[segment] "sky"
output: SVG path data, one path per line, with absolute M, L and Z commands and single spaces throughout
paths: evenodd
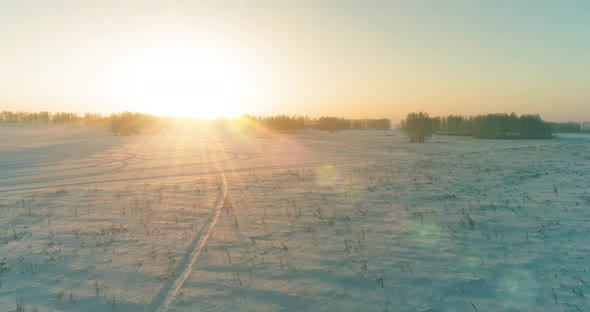
M 365 1 L 333 0 L 166 1 L 85 0 L 0 0 L 0 110 L 93 112 L 105 114 L 127 110 L 157 114 L 196 117 L 290 114 L 355 118 L 390 118 L 397 120 L 412 111 L 424 111 L 433 116 L 453 114 L 469 115 L 501 112 L 534 113 L 549 121 L 590 121 L 590 94 L 586 85 L 590 78 L 590 1 L 500 0 Z

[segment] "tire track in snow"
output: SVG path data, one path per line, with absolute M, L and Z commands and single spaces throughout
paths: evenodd
M 177 277 L 171 276 L 160 290 L 148 304 L 144 311 L 148 312 L 155 311 L 167 311 L 174 298 L 177 296 L 178 292 L 186 280 L 190 276 L 197 259 L 210 236 L 218 220 L 221 209 L 224 205 L 226 200 L 228 188 L 226 177 L 222 173 L 222 188 L 218 196 L 206 223 L 196 235 L 193 239 L 187 250 L 178 265 L 176 266 L 175 273 L 182 272 Z
M 98 186 L 104 184 L 113 184 L 113 183 L 145 181 L 163 179 L 180 178 L 189 177 L 197 175 L 201 176 L 218 174 L 219 170 L 215 169 L 195 171 L 188 171 L 184 173 L 164 174 L 149 174 L 152 168 L 150 167 L 131 170 L 124 169 L 126 176 L 133 176 L 124 178 L 116 176 L 109 178 L 109 173 L 98 173 L 77 177 L 61 177 L 53 179 L 46 179 L 42 181 L 35 181 L 34 183 L 16 182 L 6 182 L 0 181 L 0 193 L 6 192 L 26 191 L 48 189 L 53 189 L 63 187 L 78 187 L 86 185 L 91 185 Z M 365 158 L 348 158 L 336 160 L 329 160 L 291 164 L 265 165 L 255 165 L 233 168 L 221 169 L 221 173 L 227 174 L 248 172 L 249 171 L 262 171 L 286 169 L 307 168 L 317 167 L 323 165 L 354 164 L 373 163 L 377 161 L 394 160 L 390 156 L 386 157 L 377 157 L 369 160 Z M 69 182 L 50 184 L 46 184 L 52 182 L 66 181 L 69 179 L 80 178 L 97 177 L 92 180 L 85 180 L 77 182 Z M 146 175 L 139 177 L 130 175 L 131 173 L 141 172 Z M 194 166 L 195 163 L 187 165 L 182 167 Z M 236 162 L 241 160 L 227 161 L 230 162 Z M 396 158 L 395 160 L 399 160 L 404 158 Z

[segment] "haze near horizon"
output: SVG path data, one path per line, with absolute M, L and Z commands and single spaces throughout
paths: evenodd
M 155 114 L 206 118 L 231 117 L 243 114 L 268 115 L 272 114 L 331 115 L 356 118 L 385 117 L 398 120 L 410 111 L 425 111 L 432 115 L 493 113 L 497 112 L 538 113 L 547 121 L 590 121 L 589 96 L 583 83 L 590 78 L 590 38 L 584 32 L 590 28 L 590 3 L 583 1 L 373 1 L 110 1 L 90 2 L 68 1 L 0 1 L 0 35 L 3 45 L 0 54 L 0 110 L 96 112 L 105 114 L 126 110 Z

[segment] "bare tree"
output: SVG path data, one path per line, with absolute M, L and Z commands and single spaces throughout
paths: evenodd
M 427 137 L 431 136 L 435 131 L 432 120 L 427 113 L 422 112 L 416 113 L 413 112 L 408 114 L 405 120 L 401 120 L 400 128 L 407 136 L 410 142 L 417 143 L 423 143 Z

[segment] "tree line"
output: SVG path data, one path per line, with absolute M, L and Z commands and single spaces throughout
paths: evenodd
M 26 124 L 54 124 L 63 125 L 74 124 L 97 125 L 105 126 L 110 123 L 109 116 L 103 116 L 99 114 L 86 113 L 82 116 L 77 115 L 76 113 L 66 112 L 58 112 L 52 113 L 47 111 L 35 112 L 12 112 L 7 110 L 0 112 L 0 123 L 9 124 L 15 123 Z
M 82 116 L 72 113 L 61 112 L 51 113 L 46 111 L 38 112 L 18 112 L 2 111 L 0 115 L 0 123 L 11 123 L 73 125 L 107 126 L 114 135 L 129 135 L 157 131 L 165 127 L 190 123 L 189 120 L 170 117 L 159 117 L 147 114 L 126 111 L 105 116 L 93 113 L 86 113 Z M 245 115 L 238 118 L 244 129 L 264 129 L 279 132 L 299 132 L 309 129 L 333 132 L 343 130 L 389 130 L 392 122 L 388 119 L 348 119 L 336 117 L 326 117 L 313 118 L 298 115 L 290 116 L 286 115 L 260 116 Z
M 110 124 L 110 131 L 116 135 L 131 135 L 145 133 L 153 133 L 159 131 L 164 125 L 164 123 L 168 118 L 153 116 L 148 114 L 134 113 L 126 111 L 121 113 L 114 113 L 109 116 Z
M 549 138 L 552 134 L 552 130 L 548 122 L 543 121 L 539 115 L 535 115 L 527 114 L 519 116 L 513 113 L 511 114 L 491 114 L 465 117 L 459 116 L 435 117 L 435 123 L 438 122 L 436 129 L 439 134 L 462 135 L 474 136 L 478 138 L 499 139 L 538 139 Z
M 61 112 L 51 113 L 46 111 L 36 112 L 20 112 L 2 111 L 0 114 L 0 123 L 9 124 L 43 124 L 68 125 L 109 126 L 112 133 L 125 135 L 141 133 L 148 128 L 152 128 L 156 123 L 156 117 L 144 114 L 126 112 L 104 116 L 100 114 L 92 113 L 85 113 L 82 117 L 75 113 L 65 112 Z
M 5 123 L 12 123 L 43 124 L 66 124 L 77 123 L 83 120 L 83 118 L 74 113 L 63 112 L 51 113 L 46 111 L 36 112 L 20 112 L 2 111 L 0 114 L 0 122 Z
M 272 131 L 285 132 L 299 132 L 308 129 L 333 132 L 343 130 L 389 130 L 391 127 L 391 121 L 388 119 L 348 119 L 336 117 L 329 117 L 325 116 L 317 118 L 312 118 L 305 116 L 301 116 L 297 115 L 293 116 L 284 115 L 270 116 L 257 116 L 245 115 L 239 118 L 242 121 L 246 121 L 247 124 L 256 128 L 261 128 Z
M 359 120 L 339 118 L 335 117 L 320 117 L 315 123 L 314 128 L 320 130 L 330 131 L 345 130 L 364 130 L 368 129 L 375 130 L 389 130 L 391 127 L 391 123 L 389 119 L 359 119 Z
M 582 124 L 583 123 L 575 122 L 550 122 L 549 124 L 553 131 L 553 132 L 558 133 L 590 133 L 590 128 L 584 128 Z
M 470 136 L 488 139 L 543 139 L 550 138 L 555 130 L 555 126 L 542 120 L 539 115 L 526 114 L 519 116 L 515 114 L 492 114 L 472 116 L 467 116 L 451 115 L 444 117 L 429 117 L 427 113 L 420 112 L 418 113 L 409 113 L 405 119 L 400 122 L 400 129 L 405 132 L 411 142 L 422 142 L 432 134 Z

